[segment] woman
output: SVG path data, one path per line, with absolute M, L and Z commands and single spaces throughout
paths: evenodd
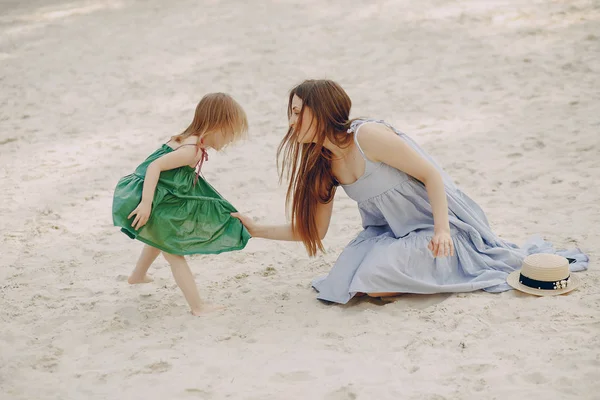
M 482 209 L 454 185 L 448 175 L 411 139 L 383 121 L 359 119 L 349 120 L 351 100 L 339 85 L 329 80 L 308 80 L 293 88 L 289 97 L 288 114 L 290 127 L 278 150 L 278 158 L 283 155 L 282 174 L 286 172 L 290 180 L 286 199 L 291 206 L 291 224 L 279 226 L 260 226 L 247 216 L 236 214 L 253 237 L 303 242 L 310 256 L 323 249 L 321 240 L 325 237 L 331 218 L 335 191 L 338 185 L 358 204 L 364 229 L 344 250 L 328 275 L 312 282 L 319 299 L 345 304 L 358 293 L 379 297 L 408 293 L 468 292 L 483 289 L 494 292 L 510 289 L 505 280 L 509 272 L 519 268 L 524 257 L 534 252 L 554 252 L 550 243 L 537 239 L 522 249 L 501 239 L 492 232 Z M 572 271 L 587 268 L 588 257 L 577 249 L 558 253 L 573 258 Z

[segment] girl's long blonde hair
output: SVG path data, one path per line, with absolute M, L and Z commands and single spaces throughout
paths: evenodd
M 192 123 L 181 133 L 172 137 L 175 142 L 180 143 L 187 138 L 191 136 L 198 136 L 197 146 L 199 147 L 201 139 L 207 134 L 220 129 L 226 135 L 231 135 L 232 142 L 239 140 L 247 133 L 248 125 L 246 114 L 242 107 L 229 95 L 224 93 L 211 93 L 204 96 L 197 105 Z

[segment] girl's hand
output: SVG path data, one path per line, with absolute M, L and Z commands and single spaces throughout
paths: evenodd
M 132 227 L 137 230 L 144 226 L 147 222 L 150 216 L 151 210 L 151 204 L 145 203 L 142 201 L 129 215 L 126 219 L 131 219 L 135 215 L 136 217 L 132 223 Z
M 427 248 L 432 252 L 434 257 L 441 257 L 454 256 L 454 247 L 452 239 L 449 231 L 442 231 L 438 232 L 435 232 L 433 237 L 430 242 Z
M 242 224 L 246 227 L 251 236 L 254 236 L 256 226 L 257 226 L 254 220 L 250 217 L 244 215 L 238 212 L 234 213 L 231 213 L 231 216 L 240 220 Z

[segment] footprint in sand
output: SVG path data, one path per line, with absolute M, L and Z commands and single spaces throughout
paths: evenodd
M 347 385 L 327 394 L 324 398 L 326 400 L 353 400 L 357 398 L 356 393 L 352 390 L 352 385 Z
M 328 332 L 321 334 L 321 337 L 328 339 L 342 340 L 345 338 L 341 335 L 340 335 L 337 333 L 329 331 L 330 332 Z
M 161 361 L 156 363 L 152 364 L 146 366 L 146 368 L 149 372 L 150 373 L 162 373 L 167 371 L 171 369 L 171 367 L 172 367 L 170 363 L 163 361 Z
M 308 381 L 316 379 L 315 377 L 311 375 L 309 371 L 293 371 L 295 372 L 283 373 L 278 373 L 272 376 L 271 380 L 279 382 L 287 382 L 291 381 L 296 382 Z
M 480 379 L 476 381 L 473 386 L 473 390 L 477 392 L 480 392 L 486 389 L 488 385 L 485 379 Z
M 159 307 L 159 305 L 155 302 L 151 303 L 140 304 L 139 309 L 142 312 L 151 312 L 157 310 Z
M 41 357 L 38 358 L 32 366 L 33 369 L 40 370 L 52 373 L 57 371 L 60 362 L 60 358 L 64 353 L 61 348 L 50 347 L 47 353 Z
M 187 388 L 186 387 L 185 392 L 191 395 L 197 396 L 202 399 L 208 399 L 213 398 L 213 392 L 208 391 L 196 388 Z
M 463 365 L 459 366 L 459 370 L 466 373 L 471 374 L 479 374 L 484 373 L 490 370 L 495 368 L 495 366 L 491 364 L 465 364 L 467 365 Z
M 538 149 L 544 149 L 546 146 L 544 142 L 534 137 L 529 137 L 525 140 L 527 141 L 521 145 L 521 149 L 528 151 Z
M 538 372 L 534 372 L 536 373 L 527 374 L 522 376 L 523 380 L 529 383 L 532 383 L 537 385 L 542 384 L 548 383 L 548 379 Z
M 169 371 L 172 367 L 173 366 L 169 363 L 164 361 L 160 361 L 155 363 L 149 364 L 144 367 L 144 369 L 132 372 L 130 375 L 147 374 L 154 374 L 163 373 Z

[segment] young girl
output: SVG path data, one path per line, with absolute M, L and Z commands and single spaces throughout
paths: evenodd
M 482 289 L 494 292 L 510 289 L 505 280 L 509 273 L 519 268 L 525 256 L 532 253 L 555 252 L 550 244 L 539 239 L 521 248 L 500 238 L 494 234 L 482 209 L 456 186 L 445 172 L 409 137 L 383 121 L 371 119 L 349 119 L 351 100 L 337 83 L 327 80 L 308 80 L 295 87 L 290 93 L 288 105 L 289 130 L 279 146 L 279 154 L 283 154 L 283 172 L 289 171 L 288 200 L 291 204 L 291 224 L 276 226 L 258 225 L 249 217 L 236 213 L 254 237 L 278 240 L 303 241 L 310 255 L 323 248 L 321 242 L 329 228 L 336 188 L 341 186 L 350 198 L 358 203 L 364 229 L 343 251 L 328 275 L 312 281 L 319 299 L 346 304 L 354 295 L 366 293 L 375 297 L 395 296 L 399 293 L 467 292 Z M 558 253 L 573 259 L 571 271 L 583 270 L 587 267 L 588 257 L 577 249 Z
M 170 265 L 174 278 L 190 306 L 193 315 L 198 316 L 216 308 L 204 304 L 200 298 L 192 273 L 184 257 L 190 254 L 217 254 L 222 252 L 242 249 L 251 237 L 240 221 L 230 216 L 236 209 L 224 199 L 199 175 L 202 164 L 208 158 L 206 149 L 211 148 L 218 151 L 242 137 L 247 132 L 247 119 L 244 111 L 238 103 L 227 94 L 214 93 L 204 96 L 197 106 L 193 121 L 184 132 L 173 137 L 152 154 L 130 175 L 123 177 L 116 186 L 113 202 L 113 221 L 125 234 L 146 244 L 128 280 L 130 284 L 147 283 L 153 281 L 147 274 L 148 269 L 161 252 Z

